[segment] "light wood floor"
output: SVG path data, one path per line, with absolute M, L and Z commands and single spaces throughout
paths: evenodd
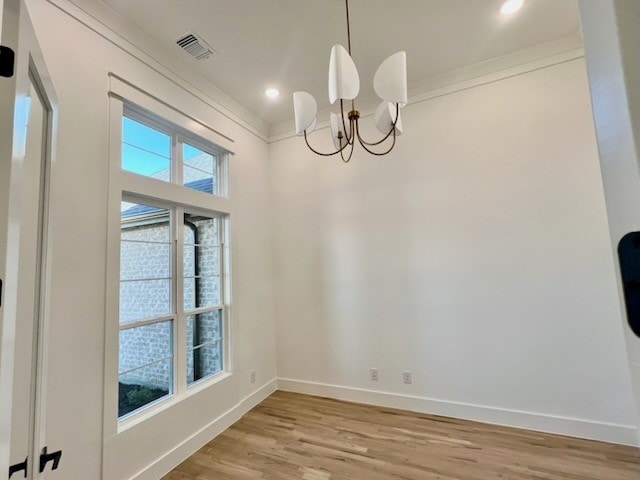
M 164 480 L 300 479 L 307 480 L 346 479 L 369 480 L 533 480 L 638 480 L 640 471 L 638 450 L 634 448 L 484 424 L 455 419 L 362 405 L 291 393 L 276 392 L 221 435 L 216 438 L 166 476 Z

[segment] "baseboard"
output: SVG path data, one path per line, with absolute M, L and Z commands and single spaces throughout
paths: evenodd
M 432 399 L 424 397 L 413 396 L 291 379 L 278 378 L 272 380 L 239 402 L 233 407 L 135 475 L 129 480 L 157 480 L 194 453 L 205 444 L 228 428 L 245 414 L 277 390 L 321 396 L 366 404 L 406 410 L 532 430 L 633 446 L 638 446 L 638 437 L 635 427 L 563 417 Z
M 218 417 L 200 430 L 179 444 L 167 453 L 135 475 L 129 480 L 156 480 L 167 474 L 172 469 L 193 454 L 209 441 L 223 432 L 250 410 L 260 403 L 270 395 L 277 390 L 277 380 L 273 379 L 248 396 L 241 400 L 232 408 Z
M 278 383 L 279 390 L 332 398 L 341 400 L 444 416 L 476 421 L 486 423 L 513 427 L 625 445 L 638 446 L 638 436 L 636 428 L 630 426 L 596 422 L 588 420 L 549 415 L 440 400 L 423 397 L 413 396 L 298 380 L 279 378 Z

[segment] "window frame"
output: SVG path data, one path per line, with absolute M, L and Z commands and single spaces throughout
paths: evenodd
M 124 103 L 123 116 L 156 130 L 170 137 L 170 181 L 158 180 L 166 183 L 184 186 L 184 168 L 183 145 L 187 144 L 215 157 L 215 168 L 217 192 L 210 193 L 203 192 L 217 197 L 228 198 L 228 171 L 226 167 L 227 160 L 227 152 L 209 141 L 200 139 L 194 134 L 177 125 L 172 124 L 168 121 L 131 103 Z
M 105 406 L 104 417 L 105 439 L 115 435 L 232 375 L 231 312 L 231 253 L 230 249 L 232 204 L 229 198 L 229 158 L 232 153 L 219 145 L 229 142 L 212 130 L 201 129 L 192 118 L 174 110 L 167 111 L 165 105 L 150 97 L 137 97 L 137 101 L 144 100 L 142 106 L 112 93 L 110 97 L 109 138 L 109 180 L 105 347 Z M 118 364 L 120 323 L 119 317 L 121 201 L 132 201 L 167 208 L 171 213 L 172 251 L 171 310 L 169 314 L 135 321 L 135 327 L 125 323 L 126 329 L 173 319 L 173 387 L 171 393 L 122 417 L 118 418 Z M 182 250 L 178 251 L 176 240 L 181 238 L 185 212 L 218 219 L 220 258 L 220 305 L 184 311 L 183 292 L 178 291 L 183 282 Z M 171 137 L 171 178 L 170 182 L 122 170 L 122 121 L 125 116 L 166 134 Z M 187 315 L 221 309 L 222 335 L 222 370 L 187 385 L 187 356 L 186 333 Z M 181 173 L 183 147 L 184 143 L 216 156 L 217 195 L 196 190 L 183 186 Z M 171 113 L 171 121 L 162 117 L 162 113 Z

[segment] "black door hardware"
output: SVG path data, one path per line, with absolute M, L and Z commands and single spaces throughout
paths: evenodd
M 10 47 L 0 46 L 0 76 L 9 78 L 14 75 L 15 55 L 14 51 Z
M 618 252 L 621 276 L 624 295 L 628 324 L 636 336 L 640 337 L 640 232 L 630 232 L 621 239 L 618 245 Z
M 52 470 L 56 470 L 58 468 L 60 460 L 62 455 L 62 450 L 50 453 L 47 453 L 47 447 L 44 447 L 40 456 L 39 472 L 42 473 L 49 462 L 53 460 Z
M 28 461 L 28 457 L 27 456 L 23 462 L 13 465 L 9 467 L 9 474 L 8 478 L 10 479 L 14 473 L 21 472 L 19 471 L 24 471 L 24 478 L 27 478 Z

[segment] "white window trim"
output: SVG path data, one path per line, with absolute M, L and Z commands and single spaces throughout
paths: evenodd
M 230 377 L 233 371 L 232 355 L 231 290 L 231 236 L 230 219 L 233 214 L 233 206 L 229 196 L 229 158 L 232 152 L 225 149 L 232 141 L 211 129 L 202 128 L 202 124 L 144 93 L 127 85 L 134 99 L 123 100 L 122 93 L 128 90 L 120 88 L 118 92 L 111 91 L 109 101 L 109 168 L 108 201 L 106 303 L 105 308 L 105 343 L 104 438 L 108 439 L 152 417 L 156 414 Z M 220 217 L 222 255 L 221 260 L 221 287 L 223 343 L 223 370 L 187 386 L 186 377 L 186 358 L 179 358 L 185 350 L 177 348 L 177 342 L 183 342 L 186 349 L 186 341 L 176 313 L 163 316 L 175 321 L 174 350 L 174 393 L 118 420 L 119 295 L 120 273 L 120 206 L 122 199 L 132 197 L 143 202 L 147 199 L 152 203 L 190 213 Z M 173 138 L 218 155 L 218 181 L 219 195 L 213 195 L 186 188 L 180 184 L 162 181 L 122 170 L 121 165 L 122 119 L 124 115 L 133 117 L 142 116 L 141 120 L 166 133 L 174 133 Z M 181 164 L 182 152 L 178 142 L 172 141 L 174 160 L 171 165 Z M 183 293 L 174 292 L 173 302 L 179 302 Z M 176 228 L 183 222 L 174 220 L 171 228 Z M 174 182 L 181 177 L 180 172 L 175 172 Z M 173 260 L 174 274 L 180 271 Z M 185 372 L 179 371 L 180 365 L 185 365 Z M 176 282 L 172 282 L 172 288 L 176 288 Z

